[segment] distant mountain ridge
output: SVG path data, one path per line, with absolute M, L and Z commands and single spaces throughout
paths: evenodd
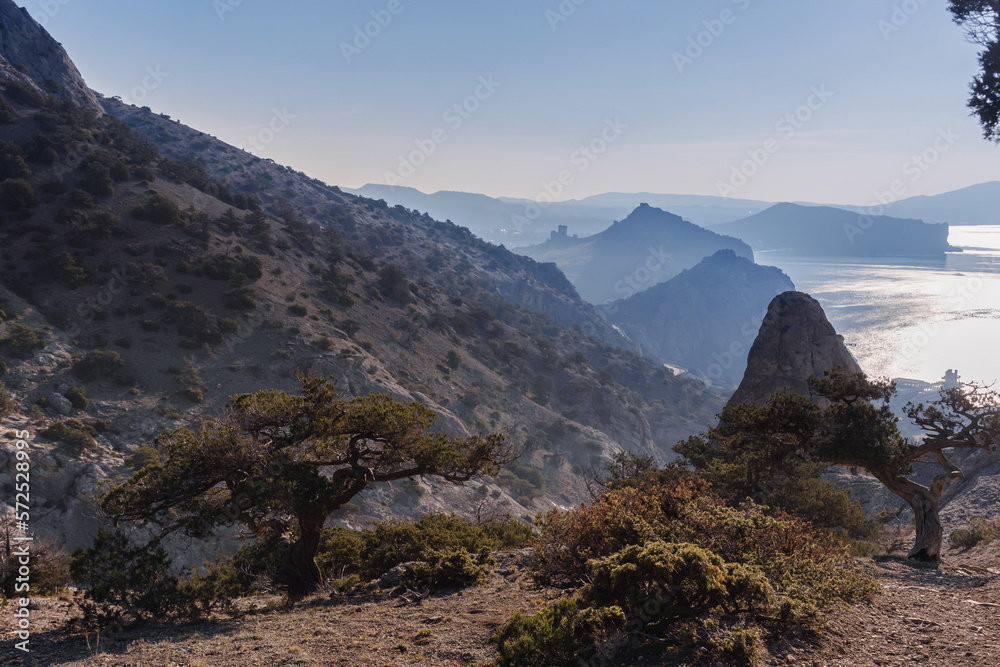
M 948 224 L 929 224 L 919 220 L 869 215 L 832 207 L 810 206 L 782 203 L 742 220 L 717 226 L 715 230 L 740 238 L 758 251 L 781 250 L 804 255 L 829 256 L 943 256 L 944 252 L 958 250 L 948 244 Z
M 358 189 L 343 188 L 346 192 L 425 212 L 437 219 L 448 219 L 467 227 L 483 239 L 511 247 L 535 245 L 544 241 L 559 225 L 566 225 L 571 233 L 585 236 L 601 231 L 614 221 L 624 218 L 641 203 L 668 210 L 700 226 L 710 226 L 739 219 L 767 208 L 773 203 L 699 196 L 646 193 L 608 193 L 582 199 L 540 205 L 527 199 L 503 197 L 496 198 L 474 193 L 444 191 L 428 194 L 409 187 L 368 184 Z
M 436 219 L 449 219 L 468 228 L 483 239 L 513 248 L 541 243 L 560 225 L 566 225 L 571 233 L 586 236 L 600 231 L 613 221 L 622 219 L 643 202 L 671 212 L 700 226 L 711 228 L 757 214 L 773 206 L 776 202 L 693 195 L 643 193 L 605 193 L 584 198 L 541 205 L 528 199 L 505 197 L 491 197 L 482 194 L 445 191 L 428 194 L 409 187 L 369 184 L 357 189 L 344 188 L 347 192 L 426 212 Z M 792 203 L 804 206 L 837 208 L 863 215 L 875 213 L 901 218 L 914 218 L 929 223 L 948 223 L 954 225 L 975 225 L 1000 224 L 1000 215 L 995 202 L 1000 201 L 1000 181 L 978 184 L 954 191 L 932 196 L 915 196 L 882 206 L 860 206 L 797 201 Z M 516 226 L 517 215 L 524 218 L 532 206 L 538 206 L 538 214 L 529 217 L 530 225 Z
M 746 243 L 697 226 L 673 214 L 642 203 L 628 217 L 597 234 L 581 238 L 569 235 L 567 229 L 562 228 L 543 244 L 526 248 L 518 248 L 519 252 L 538 261 L 555 263 L 572 282 L 583 299 L 595 305 L 630 296 L 670 279 L 685 269 L 693 267 L 706 257 L 722 249 L 731 249 L 735 254 L 753 261 L 753 251 Z
M 796 289 L 790 278 L 777 268 L 759 265 L 725 248 L 671 279 L 627 299 L 617 301 L 606 310 L 608 318 L 639 344 L 644 354 L 681 366 L 691 373 L 722 389 L 731 390 L 739 383 L 746 368 L 748 354 L 768 306 L 776 295 Z

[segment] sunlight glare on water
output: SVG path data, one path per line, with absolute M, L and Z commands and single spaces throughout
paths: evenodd
M 947 369 L 956 368 L 964 379 L 991 382 L 1000 379 L 1000 354 L 996 348 L 1000 338 L 1000 226 L 951 227 L 949 242 L 965 251 L 961 253 L 948 253 L 944 259 L 915 258 L 911 259 L 804 258 L 777 253 L 757 253 L 757 263 L 777 265 L 789 275 L 798 289 L 817 299 L 855 357 L 870 376 L 939 381 Z

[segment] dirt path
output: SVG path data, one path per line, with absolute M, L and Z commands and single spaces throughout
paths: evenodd
M 959 665 L 975 665 L 985 667 L 1000 665 L 1000 550 L 990 547 L 967 554 L 947 553 L 945 563 L 938 569 L 919 568 L 898 560 L 877 561 L 872 565 L 882 581 L 883 591 L 872 603 L 857 606 L 832 618 L 825 643 L 819 653 L 789 653 L 794 662 L 818 665 L 903 665 L 923 663 L 952 666 Z M 772 664 L 791 662 L 778 651 Z
M 231 665 L 273 665 L 395 667 L 403 665 L 464 666 L 483 664 L 495 655 L 489 639 L 496 627 L 518 610 L 530 612 L 552 602 L 560 593 L 535 588 L 523 571 L 508 565 L 493 572 L 483 586 L 410 603 L 397 598 L 335 604 L 322 597 L 288 611 L 277 606 L 278 598 L 255 598 L 254 604 L 272 607 L 244 617 L 186 626 L 168 626 L 101 638 L 99 648 L 96 637 L 63 637 L 57 629 L 71 611 L 69 603 L 57 600 L 38 600 L 34 615 L 37 625 L 29 657 L 12 650 L 7 640 L 0 649 L 0 665 L 93 667 L 99 665 L 140 667 L 155 666 L 227 667 Z M 986 667 L 1000 666 L 1000 544 L 966 553 L 947 552 L 945 564 L 936 569 L 915 567 L 898 559 L 881 559 L 870 564 L 881 580 L 884 590 L 875 600 L 831 615 L 829 627 L 818 644 L 791 636 L 773 644 L 763 664 L 778 665 L 852 666 L 925 664 Z M 673 667 L 648 655 L 636 665 Z

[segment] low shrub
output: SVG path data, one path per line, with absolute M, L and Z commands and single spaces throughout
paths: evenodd
M 414 576 L 425 582 L 438 582 L 434 585 L 469 585 L 485 575 L 485 563 L 470 560 L 470 554 L 483 554 L 495 550 L 519 548 L 525 545 L 533 534 L 531 527 L 513 518 L 490 519 L 477 523 L 453 515 L 439 514 L 426 514 L 413 523 L 394 521 L 376 522 L 375 527 L 361 532 L 338 528 L 325 530 L 317 561 L 324 571 L 337 578 L 357 573 L 365 580 L 375 579 L 403 562 L 423 561 L 427 566 L 415 569 Z
M 15 401 L 5 387 L 4 383 L 0 381 L 0 422 L 15 411 L 16 405 Z
M 94 350 L 75 360 L 72 367 L 73 373 L 80 379 L 86 381 L 112 381 L 125 386 L 133 384 L 136 378 L 129 371 L 127 365 L 121 354 L 113 350 Z
M 680 653 L 697 646 L 707 649 L 716 659 L 753 664 L 760 656 L 764 637 L 798 626 L 817 627 L 822 609 L 868 598 L 878 590 L 875 580 L 856 566 L 847 545 L 795 518 L 752 503 L 730 508 L 710 493 L 704 480 L 678 474 L 670 479 L 647 474 L 634 484 L 622 484 L 599 495 L 593 503 L 567 512 L 554 511 L 539 521 L 541 536 L 536 540 L 532 575 L 540 582 L 576 589 L 569 600 L 575 605 L 548 609 L 530 617 L 515 617 L 499 629 L 495 637 L 502 666 L 518 664 L 573 664 L 599 655 L 609 663 L 639 649 L 652 638 L 668 638 Z M 629 628 L 611 643 L 579 622 L 583 613 L 625 615 Z M 521 662 L 530 646 L 537 652 L 536 662 Z M 559 629 L 552 627 L 558 617 Z
M 433 551 L 423 554 L 423 560 L 406 566 L 402 579 L 411 585 L 433 588 L 462 588 L 478 584 L 485 580 L 488 572 L 487 556 L 482 555 L 476 560 L 463 546 L 457 549 L 446 551 Z
M 77 419 L 69 419 L 55 422 L 40 432 L 43 437 L 68 444 L 77 450 L 84 450 L 96 447 L 96 443 L 94 439 L 98 434 L 97 430 L 91 426 L 86 425 Z
M 233 567 L 220 562 L 201 568 L 193 568 L 183 580 L 172 573 L 170 559 L 158 542 L 136 546 L 121 531 L 111 532 L 101 530 L 90 548 L 77 550 L 71 557 L 70 570 L 74 580 L 86 586 L 85 598 L 79 604 L 81 616 L 75 618 L 73 624 L 85 630 L 103 630 L 114 631 L 156 620 L 199 620 L 215 608 L 232 609 L 232 601 L 239 591 L 239 575 Z
M 493 638 L 498 654 L 497 667 L 575 667 L 581 663 L 588 648 L 602 646 L 612 637 L 626 627 L 626 618 L 621 609 L 612 608 L 597 610 L 590 608 L 581 610 L 574 600 L 562 600 L 555 606 L 545 608 L 532 615 L 523 615 L 519 612 L 498 628 Z
M 46 346 L 44 335 L 23 324 L 14 324 L 10 328 L 6 337 L 0 339 L 0 346 L 6 347 L 11 356 L 22 359 L 28 359 Z
M 954 530 L 949 535 L 949 544 L 953 547 L 967 550 L 982 543 L 988 544 L 1000 537 L 1000 520 L 987 521 L 979 517 L 972 517 L 970 521 L 968 527 Z
M 85 410 L 89 404 L 89 400 L 86 395 L 86 388 L 79 386 L 73 386 L 63 394 L 77 410 Z
M 33 188 L 28 182 L 21 179 L 7 179 L 0 184 L 0 206 L 8 210 L 15 211 L 29 210 L 35 206 L 36 200 Z
M 68 556 L 50 541 L 43 539 L 36 539 L 31 543 L 30 554 L 30 593 L 34 597 L 54 595 L 70 585 L 69 560 Z M 15 550 L 19 543 L 14 540 L 13 527 L 11 523 L 6 523 L 0 536 L 0 593 L 0 597 L 12 598 L 25 596 L 23 589 L 18 591 L 18 584 L 23 582 L 23 576 L 20 572 L 22 558 Z

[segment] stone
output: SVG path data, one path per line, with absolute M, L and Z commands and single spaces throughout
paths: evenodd
M 72 403 L 62 395 L 58 393 L 53 393 L 48 398 L 49 404 L 60 414 L 65 416 L 70 414 L 73 409 Z
M 733 406 L 746 402 L 764 404 L 775 393 L 797 393 L 818 402 L 823 399 L 812 392 L 809 383 L 810 378 L 821 378 L 826 370 L 841 367 L 848 373 L 863 372 L 827 318 L 820 304 L 810 296 L 801 292 L 791 291 L 777 295 L 772 301 L 748 356 L 747 368 L 741 384 L 728 403 Z

